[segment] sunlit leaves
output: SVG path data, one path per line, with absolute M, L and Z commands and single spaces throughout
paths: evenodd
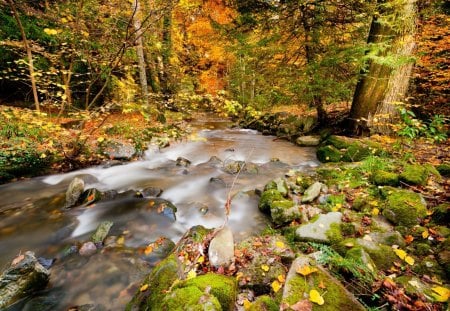
M 310 301 L 319 305 L 323 305 L 325 301 L 324 299 L 317 290 L 313 289 L 309 291 L 309 299 Z
M 406 263 L 410 265 L 414 265 L 415 262 L 413 258 L 407 254 L 404 250 L 398 249 L 394 249 L 394 253 L 401 259 L 405 261 Z
M 318 271 L 318 269 L 309 265 L 305 265 L 300 267 L 295 271 L 298 273 L 304 276 L 307 276 L 313 273 Z

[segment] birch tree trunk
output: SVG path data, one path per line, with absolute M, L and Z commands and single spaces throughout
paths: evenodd
M 22 38 L 25 49 L 27 53 L 28 63 L 29 72 L 33 95 L 36 111 L 40 113 L 40 105 L 37 90 L 33 61 L 31 48 L 28 41 L 22 24 L 18 13 L 13 0 L 7 0 L 10 7 L 13 13 L 21 33 Z
M 381 133 L 388 134 L 393 132 L 392 125 L 399 121 L 398 104 L 403 101 L 408 88 L 413 64 L 412 58 L 415 48 L 416 18 L 416 0 L 378 0 L 378 4 L 383 8 L 380 17 L 374 17 L 369 33 L 368 43 L 373 45 L 380 51 L 369 62 L 367 72 L 360 79 L 356 88 L 351 108 L 349 120 L 349 130 L 355 134 Z
M 133 21 L 134 26 L 136 33 L 136 51 L 138 59 L 139 77 L 140 78 L 141 92 L 145 104 L 148 104 L 148 96 L 149 98 L 146 70 L 146 65 L 144 52 L 143 41 L 143 32 L 141 18 L 141 14 L 140 5 L 138 0 L 134 0 L 133 5 L 134 16 Z

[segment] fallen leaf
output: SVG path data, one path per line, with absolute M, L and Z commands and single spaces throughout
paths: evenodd
M 300 267 L 295 271 L 298 273 L 304 276 L 306 276 L 310 274 L 318 271 L 318 269 L 314 267 L 308 266 L 310 265 L 307 265 Z
M 277 278 L 280 283 L 285 283 L 286 279 L 285 280 L 285 275 L 282 275 L 282 274 L 277 277 Z
M 277 248 L 285 248 L 285 244 L 281 241 L 276 241 L 275 245 L 276 245 Z
M 395 254 L 401 259 L 403 260 L 410 265 L 414 265 L 414 259 L 410 256 L 408 256 L 406 252 L 404 250 L 398 249 L 394 249 Z
M 380 211 L 378 208 L 373 208 L 371 213 L 373 213 L 371 214 L 375 216 L 379 215 Z
M 244 310 L 249 310 L 251 307 L 252 303 L 247 299 L 246 298 L 243 302 Z
M 429 237 L 429 232 L 430 231 L 426 230 L 422 232 L 422 236 L 425 240 L 426 239 Z
M 324 303 L 324 299 L 317 290 L 313 289 L 314 290 L 310 290 L 309 295 L 309 299 L 310 301 L 315 303 L 319 305 L 323 305 Z
M 140 287 L 140 292 L 142 292 L 146 291 L 149 287 L 149 285 L 147 284 L 145 284 Z
M 291 310 L 298 311 L 311 311 L 313 307 L 312 303 L 308 300 L 304 299 L 291 306 L 290 307 Z
M 188 273 L 186 278 L 189 279 L 195 278 L 197 275 L 196 271 L 193 269 L 191 269 Z
M 441 302 L 445 302 L 449 299 L 450 295 L 450 290 L 444 287 L 438 286 L 432 288 L 432 292 L 433 291 L 437 294 L 433 294 L 433 298 L 434 297 L 436 301 Z
M 405 235 L 405 243 L 408 244 L 412 243 L 414 239 L 415 238 L 411 235 L 407 235 L 406 237 Z
M 197 262 L 201 264 L 202 263 L 204 263 L 205 259 L 205 257 L 204 256 L 200 256 L 197 261 Z
M 279 281 L 276 280 L 272 282 L 271 285 L 272 288 L 275 293 L 276 293 L 281 289 L 282 285 Z
M 270 268 L 268 265 L 264 264 L 262 266 L 261 264 L 261 269 L 266 272 L 267 272 L 271 269 Z
M 321 280 L 319 284 L 318 285 L 319 288 L 322 289 L 326 289 L 326 285 L 324 284 L 322 280 Z
M 148 245 L 145 249 L 144 251 L 145 255 L 148 255 L 152 253 L 153 251 L 153 247 L 152 245 Z

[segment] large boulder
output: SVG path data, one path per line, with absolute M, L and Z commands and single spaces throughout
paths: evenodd
M 33 252 L 28 251 L 21 255 L 20 255 L 14 259 L 9 267 L 4 271 L 0 277 L 0 309 L 2 309 L 25 297 L 45 288 L 48 283 L 50 272 L 39 263 Z
M 224 227 L 216 233 L 213 239 L 211 240 L 208 251 L 209 260 L 211 265 L 217 268 L 221 266 L 226 267 L 230 265 L 234 260 L 234 241 L 232 231 L 228 227 Z
M 296 231 L 296 238 L 300 240 L 312 241 L 328 243 L 337 237 L 334 236 L 335 232 L 334 228 L 339 226 L 342 222 L 342 213 L 338 212 L 329 212 L 331 213 L 323 214 L 319 215 L 315 220 L 308 223 L 300 226 Z
M 287 306 L 292 306 L 305 301 L 309 306 L 308 310 L 316 310 L 339 311 L 344 310 L 361 311 L 366 310 L 346 288 L 336 279 L 327 272 L 324 268 L 320 266 L 309 256 L 301 255 L 292 264 L 287 275 L 282 297 L 282 305 Z M 312 303 L 308 303 L 310 296 L 311 290 L 317 290 L 324 298 L 323 304 Z M 304 267 L 313 267 L 318 270 L 305 276 L 297 272 Z M 321 284 L 326 286 L 325 290 L 320 289 Z
M 136 153 L 136 150 L 134 146 L 130 143 L 116 140 L 109 140 L 105 145 L 103 149 L 103 153 L 109 158 L 111 159 L 122 160 L 131 160 Z

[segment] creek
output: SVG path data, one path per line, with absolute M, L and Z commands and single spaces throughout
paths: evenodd
M 202 225 L 209 228 L 223 225 L 225 217 L 225 204 L 230 190 L 233 199 L 228 223 L 237 241 L 258 233 L 269 225 L 268 220 L 257 210 L 258 198 L 254 190 L 263 188 L 268 181 L 281 176 L 290 170 L 308 170 L 318 165 L 314 148 L 299 147 L 271 136 L 264 136 L 255 131 L 228 127 L 231 123 L 222 119 L 206 116 L 190 123 L 191 136 L 162 149 L 151 145 L 140 160 L 120 165 L 94 167 L 68 173 L 35 178 L 0 186 L 0 266 L 2 270 L 20 253 L 30 250 L 40 257 L 57 259 L 51 268 L 51 278 L 46 290 L 32 299 L 25 300 L 9 310 L 66 310 L 70 307 L 91 304 L 103 306 L 105 310 L 119 310 L 124 308 L 136 288 L 129 285 L 139 282 L 160 257 L 145 261 L 139 249 L 163 236 L 175 242 L 193 225 Z M 64 209 L 66 188 L 75 177 L 83 178 L 86 188 L 95 188 L 103 192 L 113 190 L 119 193 L 142 190 L 151 187 L 164 190 L 159 198 L 169 201 L 177 207 L 176 220 L 149 207 L 147 198 L 123 195 L 113 200 L 99 201 L 92 205 Z M 100 222 L 107 220 L 114 222 L 109 235 L 122 237 L 122 247 L 107 251 L 99 251 L 94 255 L 87 258 L 76 253 L 67 255 L 74 246 L 88 240 Z M 235 161 L 246 161 L 246 167 L 235 180 L 236 175 L 226 171 L 226 166 Z M 191 164 L 186 166 L 178 165 L 176 160 L 180 157 L 190 160 Z

